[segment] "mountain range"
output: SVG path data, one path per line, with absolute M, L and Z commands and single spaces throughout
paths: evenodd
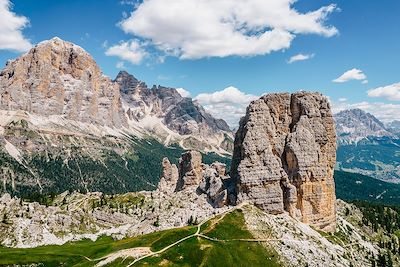
M 184 149 L 196 149 L 217 157 L 230 154 L 233 149 L 233 135 L 225 121 L 213 117 L 197 102 L 181 96 L 176 89 L 159 86 L 148 87 L 126 72 L 120 72 L 114 81 L 104 76 L 94 60 L 85 50 L 74 44 L 62 40 L 56 37 L 38 44 L 28 52 L 15 60 L 9 61 L 0 73 L 0 157 L 2 186 L 0 190 L 20 194 L 62 192 L 66 190 L 101 191 L 112 193 L 134 191 L 154 188 L 161 173 L 160 161 L 166 155 L 173 155 L 176 161 Z
M 400 183 L 400 138 L 398 130 L 398 122 L 394 121 L 386 125 L 371 114 L 359 109 L 353 109 L 351 110 L 345 110 L 335 114 L 336 128 L 338 146 L 337 153 L 337 169 L 359 173 L 386 181 Z

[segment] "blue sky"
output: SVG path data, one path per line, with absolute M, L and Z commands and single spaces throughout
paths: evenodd
M 8 0 L 0 0 L 6 12 L 13 12 L 16 17 L 24 16 L 29 23 L 14 27 L 14 33 L 21 33 L 23 39 L 33 45 L 39 42 L 56 36 L 80 45 L 94 57 L 105 74 L 113 78 L 123 68 L 148 84 L 159 84 L 187 89 L 193 98 L 202 94 L 198 99 L 214 114 L 224 118 L 232 112 L 240 114 L 249 100 L 266 92 L 306 90 L 319 91 L 329 96 L 336 110 L 353 107 L 360 107 L 387 121 L 400 118 L 400 52 L 400 21 L 398 17 L 400 10 L 400 1 L 395 0 L 379 1 L 318 0 L 314 1 L 299 0 L 292 5 L 290 0 L 281 0 L 282 11 L 266 12 L 249 8 L 248 14 L 232 13 L 243 28 L 255 22 L 245 16 L 267 18 L 269 22 L 258 28 L 246 29 L 246 37 L 282 27 L 286 27 L 282 35 L 293 39 L 270 51 L 266 48 L 276 37 L 264 42 L 246 42 L 245 38 L 236 38 L 239 31 L 230 36 L 219 37 L 225 33 L 217 32 L 211 21 L 221 14 L 208 15 L 206 11 L 217 8 L 205 0 L 203 6 L 192 10 L 190 5 L 185 6 L 185 12 L 174 9 L 173 1 L 147 0 L 147 6 L 140 1 L 98 0 L 57 0 L 11 0 L 12 4 L 4 7 Z M 302 25 L 302 20 L 298 20 L 283 12 L 287 9 L 302 14 L 317 10 L 323 7 L 333 7 L 322 15 L 326 19 L 319 23 L 320 28 L 316 29 L 314 24 Z M 20 42 L 13 48 L 3 44 L 0 36 L 0 64 L 4 65 L 7 60 L 18 57 L 25 48 Z M 293 24 L 280 27 L 278 19 L 272 19 L 277 13 Z M 186 11 L 193 15 L 193 21 L 178 22 L 180 18 Z M 128 59 L 120 47 L 124 42 L 133 53 Z M 300 54 L 309 59 L 288 63 L 290 58 Z M 3 16 L 0 20 L 0 28 L 8 25 Z M 351 69 L 348 73 L 336 82 L 332 81 Z M 204 24 L 194 20 L 197 16 L 203 18 Z M 230 90 L 214 94 L 230 86 Z M 257 49 L 252 46 L 257 43 L 261 43 Z M 250 0 L 256 4 L 264 1 Z

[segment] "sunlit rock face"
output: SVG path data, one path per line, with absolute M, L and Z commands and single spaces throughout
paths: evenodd
M 319 93 L 299 92 L 292 94 L 285 93 L 279 94 L 268 94 L 252 102 L 247 109 L 246 115 L 242 119 L 236 135 L 231 174 L 237 185 L 237 202 L 250 201 L 267 212 L 275 214 L 287 211 L 294 217 L 304 222 L 326 231 L 334 230 L 336 218 L 335 211 L 335 192 L 333 175 L 336 156 L 336 139 L 334 122 L 328 99 Z
M 45 116 L 60 115 L 67 119 L 102 125 L 120 127 L 126 123 L 120 99 L 119 85 L 113 83 L 108 77 L 104 76 L 94 60 L 88 53 L 78 46 L 60 39 L 58 37 L 40 43 L 24 55 L 13 61 L 9 61 L 0 74 L 0 109 L 7 110 L 23 110 L 31 113 Z

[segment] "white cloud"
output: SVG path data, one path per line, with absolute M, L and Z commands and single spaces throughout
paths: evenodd
M 314 52 L 313 54 L 298 54 L 291 57 L 287 62 L 290 64 L 298 61 L 302 61 L 310 59 L 314 57 L 315 56 Z
M 352 80 L 360 80 L 364 82 L 362 83 L 369 82 L 365 79 L 367 79 L 367 77 L 361 70 L 354 68 L 350 70 L 349 70 L 344 73 L 339 77 L 333 80 L 333 82 L 338 83 L 343 83 Z
M 23 36 L 22 31 L 25 28 L 29 25 L 29 21 L 26 17 L 18 15 L 11 11 L 12 7 L 12 3 L 8 0 L 0 0 L 0 50 L 10 50 L 20 52 L 24 52 L 30 49 L 32 45 L 28 39 Z
M 260 97 L 251 94 L 247 94 L 234 87 L 230 86 L 222 90 L 211 93 L 203 93 L 196 96 L 195 99 L 209 112 L 215 117 L 224 119 L 231 127 L 236 127 L 241 117 L 245 115 L 246 108 L 251 101 L 259 98 Z
M 396 104 L 376 102 L 367 102 L 367 101 L 355 103 L 350 103 L 346 102 L 332 102 L 333 113 L 337 113 L 343 110 L 350 109 L 354 109 L 356 108 L 361 109 L 372 114 L 380 120 L 386 123 L 395 120 L 399 120 L 400 108 L 400 104 Z
M 118 63 L 117 61 L 116 68 L 119 69 L 124 69 L 125 67 L 124 62 L 120 61 Z
M 191 95 L 191 93 L 183 88 L 176 88 L 176 89 L 181 96 L 184 97 L 190 97 Z
M 140 64 L 145 57 L 147 56 L 147 52 L 142 48 L 140 43 L 138 41 L 134 40 L 129 40 L 131 41 L 121 41 L 119 44 L 109 47 L 105 53 L 108 56 L 116 56 L 123 60 L 129 61 L 133 64 Z
M 362 84 L 368 84 L 369 81 L 368 80 L 364 80 L 363 79 Z
M 339 100 L 338 98 L 339 102 L 346 102 L 347 100 L 347 98 L 339 98 Z
M 120 26 L 125 32 L 148 41 L 158 49 L 168 55 L 173 55 L 185 59 L 197 59 L 205 57 L 222 57 L 234 55 L 245 56 L 263 55 L 276 51 L 289 48 L 293 39 L 300 34 L 314 34 L 329 37 L 339 33 L 335 27 L 326 25 L 327 16 L 336 10 L 336 5 L 324 6 L 316 10 L 302 13 L 293 8 L 294 0 L 258 0 L 236 1 L 194 0 L 148 0 L 139 4 L 129 17 L 121 21 Z
M 373 89 L 367 91 L 369 97 L 381 97 L 390 100 L 400 101 L 400 83 L 396 83 L 386 86 L 380 87 Z

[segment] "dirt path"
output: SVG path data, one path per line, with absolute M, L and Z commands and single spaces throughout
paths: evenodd
M 259 242 L 263 240 L 254 240 L 250 239 L 246 240 L 245 239 L 241 240 L 240 239 L 234 240 L 221 240 L 209 237 L 205 235 L 200 233 L 202 225 L 203 225 L 207 222 L 213 218 L 207 218 L 197 225 L 197 229 L 195 233 L 185 237 L 167 246 L 162 249 L 157 251 L 151 252 L 149 248 L 145 255 L 141 255 L 135 249 L 140 249 L 137 248 L 127 249 L 115 252 L 98 259 L 92 260 L 90 261 L 97 261 L 102 260 L 95 266 L 102 266 L 112 262 L 119 258 L 124 257 L 125 260 L 128 256 L 129 257 L 137 258 L 126 267 L 132 266 L 136 263 L 146 258 L 158 255 L 179 244 L 193 237 L 198 237 L 207 239 L 211 241 L 223 242 L 225 241 L 229 242 L 230 241 L 244 241 L 248 242 L 250 241 L 255 242 L 255 241 Z M 246 203 L 242 203 L 218 215 L 221 217 L 212 222 L 211 226 L 215 225 L 225 217 L 229 213 L 246 205 Z M 141 250 L 145 248 L 140 248 Z

